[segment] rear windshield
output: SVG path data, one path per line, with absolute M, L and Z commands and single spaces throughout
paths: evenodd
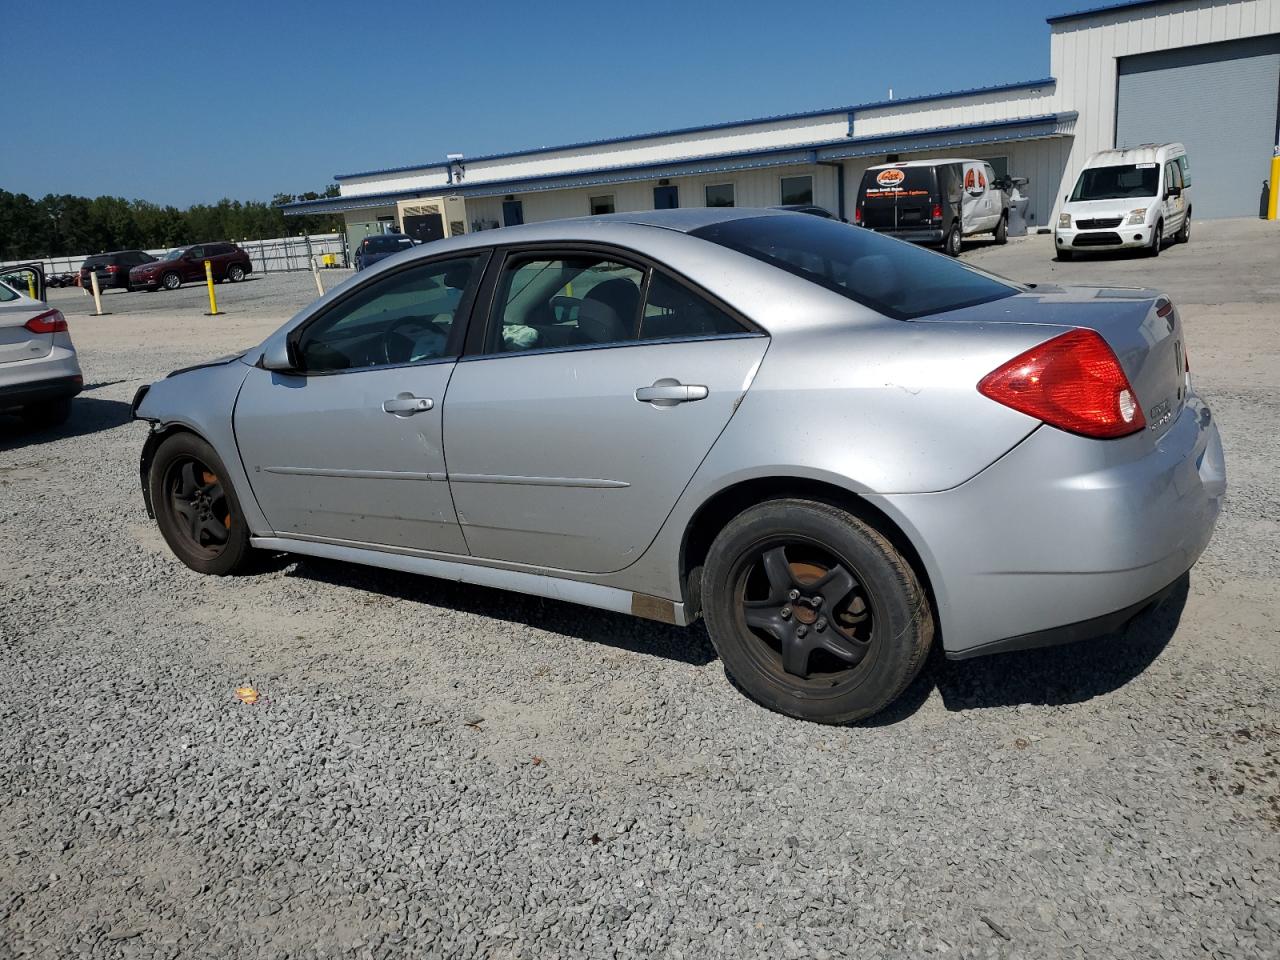
M 86 259 L 81 269 L 92 269 L 109 263 L 112 259 L 110 255 L 96 255 Z
M 376 253 L 389 253 L 412 246 L 412 241 L 407 238 L 384 236 L 366 238 L 363 243 L 364 251 Z
M 1090 168 L 1082 171 L 1071 196 L 1071 201 L 1085 201 L 1147 197 L 1156 196 L 1159 179 L 1159 166 L 1154 163 L 1144 163 Z
M 782 215 L 729 220 L 692 231 L 693 235 L 730 248 L 801 277 L 895 319 L 911 319 L 1004 298 L 1020 292 L 1018 286 L 939 254 L 845 223 L 813 217 Z
M 867 170 L 864 174 L 860 189 L 861 194 L 869 201 L 894 199 L 906 197 L 928 197 L 936 192 L 937 181 L 934 167 L 904 167 Z

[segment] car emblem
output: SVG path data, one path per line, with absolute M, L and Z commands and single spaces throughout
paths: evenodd
M 876 177 L 876 181 L 880 186 L 891 187 L 897 186 L 905 180 L 905 174 L 901 169 L 893 168 L 882 170 Z
M 1170 401 L 1166 399 L 1154 405 L 1151 411 L 1151 429 L 1156 429 L 1169 422 L 1172 416 L 1172 410 Z

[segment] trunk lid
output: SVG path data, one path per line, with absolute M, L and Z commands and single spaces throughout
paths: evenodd
M 25 328 L 24 323 L 47 310 L 47 306 L 20 294 L 16 300 L 0 301 L 0 364 L 32 359 L 46 356 L 52 351 L 54 334 L 36 334 Z
M 1176 421 L 1186 401 L 1186 357 L 1180 316 L 1168 297 L 1150 289 L 1130 288 L 1061 287 L 1042 285 L 1019 295 L 910 322 L 947 322 L 1014 323 L 1045 326 L 1045 341 L 1071 328 L 1091 329 L 1101 335 L 1115 353 L 1136 394 L 1147 421 L 1147 432 L 1158 438 Z

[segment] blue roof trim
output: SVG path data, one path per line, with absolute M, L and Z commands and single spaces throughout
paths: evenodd
M 997 92 L 1006 92 L 1056 84 L 1056 78 L 1046 77 L 1041 79 L 871 102 L 860 104 L 695 126 L 523 150 L 465 157 L 461 163 L 467 164 L 630 142 L 665 137 L 825 116 L 848 115 L 859 111 Z M 450 165 L 445 161 L 334 175 L 335 181 L 421 170 L 445 169 Z
M 534 192 L 675 176 L 692 176 L 773 166 L 812 164 L 824 159 L 841 159 L 892 151 L 885 149 L 889 144 L 907 152 L 1032 137 L 1052 136 L 1061 122 L 1077 118 L 1075 111 L 1014 119 L 817 142 L 812 144 L 677 159 L 660 163 L 615 166 L 502 180 L 447 185 L 440 188 L 419 187 L 375 194 L 302 201 L 281 205 L 286 214 L 299 214 L 328 209 L 360 209 L 385 205 L 397 199 L 438 194 L 479 196 Z
M 1128 0 L 1128 2 L 1114 3 L 1051 16 L 1046 18 L 1046 23 L 1055 24 L 1090 17 L 1094 15 L 1152 6 L 1167 4 L 1175 0 Z

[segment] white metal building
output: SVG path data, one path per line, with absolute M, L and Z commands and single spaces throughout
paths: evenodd
M 988 87 L 484 156 L 466 157 L 338 176 L 341 197 L 288 205 L 286 213 L 343 211 L 353 243 L 369 233 L 399 228 L 428 238 L 523 222 L 604 212 L 702 205 L 764 206 L 811 202 L 850 216 L 863 169 L 873 164 L 932 156 L 962 156 L 988 160 L 999 173 L 1030 178 L 1028 218 L 1033 227 L 1047 227 L 1091 152 L 1146 142 L 1182 141 L 1190 153 L 1196 219 L 1257 215 L 1280 125 L 1280 0 L 1138 0 L 1049 18 L 1050 77 Z

